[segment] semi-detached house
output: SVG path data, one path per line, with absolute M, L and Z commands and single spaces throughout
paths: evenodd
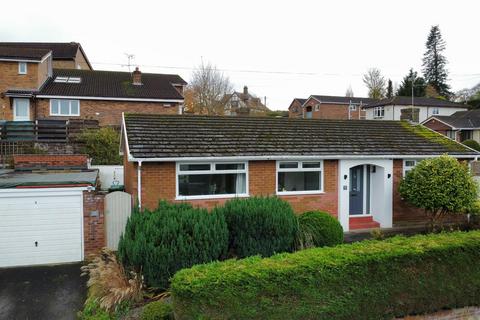
M 242 197 L 275 195 L 291 203 L 297 213 L 309 210 L 323 210 L 338 218 L 345 231 L 376 227 L 388 228 L 399 222 L 420 220 L 425 219 L 423 212 L 409 206 L 401 199 L 398 190 L 401 179 L 420 160 L 447 154 L 466 161 L 474 160 L 479 153 L 422 126 L 396 121 L 293 119 L 283 119 L 259 117 L 214 117 L 124 114 L 122 129 L 125 187 L 141 207 L 154 208 L 161 199 L 177 202 L 186 201 L 198 206 L 211 208 L 233 197 Z

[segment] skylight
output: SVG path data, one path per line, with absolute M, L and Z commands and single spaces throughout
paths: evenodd
M 54 82 L 59 83 L 79 83 L 81 82 L 81 78 L 79 77 L 73 77 L 57 76 L 54 81 Z

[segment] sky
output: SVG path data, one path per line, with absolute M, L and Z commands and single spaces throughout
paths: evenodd
M 238 91 L 246 84 L 250 91 L 260 97 L 266 97 L 268 108 L 285 111 L 294 97 L 305 98 L 312 94 L 345 96 L 346 89 L 351 86 L 355 96 L 367 96 L 367 91 L 361 76 L 371 67 L 379 68 L 384 76 L 399 84 L 410 68 L 420 72 L 426 40 L 431 26 L 439 24 L 446 46 L 445 55 L 448 59 L 449 83 L 453 91 L 471 87 L 480 82 L 480 49 L 478 16 L 480 1 L 472 0 L 445 1 L 441 0 L 393 1 L 355 0 L 315 1 L 300 0 L 290 1 L 249 0 L 235 1 L 192 0 L 172 1 L 115 1 L 105 0 L 73 2 L 67 1 L 22 1 L 21 8 L 14 0 L 2 4 L 2 11 L 18 14 L 1 15 L 0 24 L 0 41 L 80 42 L 96 70 L 128 70 L 126 53 L 135 55 L 132 64 L 144 72 L 180 74 L 186 81 L 190 80 L 192 71 L 203 61 L 210 62 L 227 75 Z

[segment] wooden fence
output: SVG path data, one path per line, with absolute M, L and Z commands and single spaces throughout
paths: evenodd
M 22 141 L 45 142 L 74 142 L 82 131 L 86 129 L 97 129 L 99 125 L 97 120 L 89 120 L 79 119 L 77 120 L 47 120 L 25 121 L 12 121 L 0 122 L 0 141 Z

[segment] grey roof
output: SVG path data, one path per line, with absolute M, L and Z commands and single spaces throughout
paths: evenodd
M 360 104 L 367 105 L 374 102 L 379 101 L 374 99 L 369 98 L 357 97 L 333 96 L 323 95 L 313 95 L 310 97 L 312 97 L 321 102 L 322 103 L 346 104 Z
M 30 186 L 43 186 L 88 185 L 95 186 L 98 175 L 98 170 L 87 170 L 89 171 L 66 172 L 53 172 L 49 171 L 43 172 L 29 172 L 7 171 L 0 174 L 0 188 L 10 188 Z
M 39 62 L 44 57 L 52 51 L 48 49 L 31 48 L 15 47 L 4 47 L 0 45 L 0 58 L 4 59 L 19 60 L 30 60 Z
M 458 111 L 453 114 L 449 116 L 443 116 L 437 115 L 430 118 L 435 118 L 449 125 L 454 128 L 473 129 L 480 129 L 480 109 L 473 109 L 475 110 L 463 111 Z M 426 122 L 430 119 L 428 119 L 423 122 Z
M 257 117 L 223 117 L 125 114 L 125 122 L 130 154 L 136 158 L 159 158 L 265 156 L 351 156 L 386 155 L 440 155 L 446 153 L 458 155 L 479 155 L 470 149 L 420 125 L 413 126 L 405 122 L 395 121 L 302 119 Z
M 446 100 L 439 99 L 435 98 L 421 97 L 414 97 L 414 105 L 417 106 L 443 107 L 462 108 L 468 108 L 467 105 L 457 103 Z M 377 107 L 375 106 L 397 105 L 405 105 L 409 106 L 412 105 L 412 98 L 407 96 L 398 96 L 388 99 L 384 99 L 370 104 L 365 108 Z
M 137 98 L 148 99 L 183 99 L 183 96 L 174 88 L 173 84 L 187 84 L 179 75 L 165 74 L 142 73 L 141 77 L 142 85 L 133 85 L 132 80 L 132 75 L 128 72 L 106 71 L 99 71 L 68 69 L 54 69 L 53 77 L 50 78 L 38 93 L 38 95 L 68 96 L 91 97 Z M 68 77 L 77 77 L 81 78 L 81 83 L 61 83 L 53 81 L 57 76 Z

